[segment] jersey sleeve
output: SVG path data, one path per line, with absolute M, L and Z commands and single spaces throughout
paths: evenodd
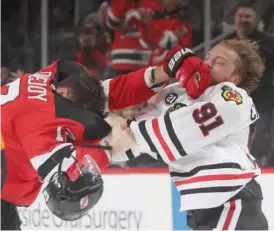
M 160 25 L 150 23 L 148 24 L 142 24 L 139 28 L 140 32 L 141 30 L 141 35 L 139 39 L 142 46 L 146 48 L 150 48 L 149 47 L 154 49 L 161 48 L 167 49 L 171 46 L 178 44 L 178 38 L 174 31 L 170 30 L 163 30 Z
M 17 133 L 24 150 L 27 154 L 33 167 L 44 181 L 48 181 L 55 171 L 56 173 L 60 160 L 64 158 L 61 170 L 66 171 L 75 163 L 74 159 L 70 157 L 69 153 L 77 159 L 81 159 L 85 155 L 91 156 L 101 170 L 102 169 L 109 165 L 111 157 L 110 153 L 102 149 L 93 148 L 89 148 L 87 144 L 103 144 L 105 140 L 89 142 L 87 141 L 83 142 L 82 135 L 84 131 L 82 127 L 77 122 L 66 119 L 54 119 L 50 121 L 44 121 L 26 130 L 21 128 L 17 129 Z M 19 118 L 16 122 L 17 126 L 23 121 Z
M 130 127 L 134 134 L 136 139 L 136 148 L 135 152 L 146 153 L 154 152 L 160 155 L 165 162 L 175 161 L 188 155 L 192 155 L 204 149 L 209 145 L 215 144 L 224 138 L 241 130 L 247 127 L 259 118 L 251 98 L 247 96 L 246 92 L 240 89 L 234 90 L 237 87 L 228 85 L 217 85 L 213 93 L 209 92 L 204 101 L 196 103 L 188 107 L 184 107 L 154 119 L 145 120 L 138 122 L 131 122 Z
M 171 28 L 166 29 L 162 28 L 166 25 L 162 25 L 157 23 L 151 23 L 146 25 L 142 25 L 140 28 L 141 32 L 140 43 L 145 47 L 160 48 L 169 50 L 173 45 L 179 44 L 186 47 L 191 47 L 192 41 L 192 27 L 190 23 L 186 22 L 181 23 L 181 22 L 176 23 L 172 20 L 169 22 L 172 24 L 176 24 Z
M 139 105 L 144 103 L 153 96 L 168 83 L 166 82 L 162 83 L 153 85 L 150 80 L 153 72 L 153 66 L 148 68 L 139 70 L 138 71 L 122 75 L 119 76 L 113 79 L 103 81 L 102 83 L 104 91 L 106 98 L 106 111 L 119 110 L 131 106 Z
M 104 23 L 107 28 L 113 30 L 117 29 L 120 26 L 124 19 L 124 17 L 126 10 L 126 5 L 124 0 L 112 0 L 110 5 L 106 8 L 105 18 Z
M 162 35 L 161 39 L 158 45 L 158 47 L 168 49 L 172 46 L 178 44 L 185 47 L 191 47 L 192 43 L 192 28 L 191 24 L 187 22 L 182 22 L 184 23 L 178 23 L 173 29 L 164 31 Z

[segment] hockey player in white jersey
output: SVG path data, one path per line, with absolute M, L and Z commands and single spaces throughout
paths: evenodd
M 241 40 L 228 40 L 222 42 L 211 50 L 204 61 L 195 68 L 190 65 L 191 71 L 186 70 L 186 65 L 182 66 L 189 56 L 195 55 L 189 50 L 174 47 L 166 57 L 163 71 L 180 81 L 166 87 L 156 96 L 149 101 L 155 105 L 154 110 L 142 111 L 136 119 L 127 123 L 132 132 L 136 145 L 125 153 L 122 153 L 116 161 L 132 159 L 144 152 L 156 158 L 161 158 L 169 165 L 170 175 L 181 195 L 181 211 L 187 211 L 188 225 L 195 230 L 210 230 L 214 229 L 223 230 L 268 230 L 268 223 L 261 209 L 262 193 L 261 188 L 257 180 L 260 170 L 255 160 L 250 154 L 249 149 L 254 131 L 254 123 L 259 117 L 249 93 L 255 89 L 263 72 L 264 66 L 258 53 L 256 44 Z M 107 120 L 114 126 L 123 124 L 126 120 L 111 114 Z M 210 74 L 210 86 L 206 89 L 200 89 L 200 85 L 207 86 L 208 76 L 207 68 Z M 162 68 L 158 67 L 153 71 L 157 74 L 161 73 Z M 193 80 L 197 88 L 193 90 Z

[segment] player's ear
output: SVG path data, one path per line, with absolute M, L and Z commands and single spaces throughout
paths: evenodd
M 66 88 L 60 87 L 58 88 L 57 89 L 57 93 L 61 95 L 66 98 L 68 98 L 69 94 L 69 90 Z

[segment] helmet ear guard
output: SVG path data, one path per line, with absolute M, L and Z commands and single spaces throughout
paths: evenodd
M 59 218 L 63 220 L 73 221 L 79 219 L 88 213 L 88 211 L 94 207 L 98 202 L 102 196 L 104 188 L 103 184 L 103 180 L 98 167 L 91 157 L 86 155 L 79 161 L 75 160 L 76 162 L 73 170 L 67 173 L 61 170 L 62 162 L 58 165 L 58 170 L 51 178 L 48 184 L 43 191 L 44 197 L 49 210 Z

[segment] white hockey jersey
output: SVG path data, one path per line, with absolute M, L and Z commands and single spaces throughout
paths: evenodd
M 129 125 L 136 138 L 136 150 L 129 150 L 112 160 L 125 160 L 136 157 L 142 153 L 147 153 L 156 158 L 161 158 L 169 165 L 170 175 L 181 195 L 181 211 L 216 207 L 221 205 L 239 192 L 251 179 L 260 174 L 260 170 L 255 161 L 249 152 L 249 145 L 252 126 L 259 117 L 252 100 L 243 89 L 236 87 L 233 83 L 225 82 L 208 88 L 204 94 L 197 99 L 193 100 L 178 83 L 167 86 L 156 96 L 149 100 L 155 107 L 143 113 Z

